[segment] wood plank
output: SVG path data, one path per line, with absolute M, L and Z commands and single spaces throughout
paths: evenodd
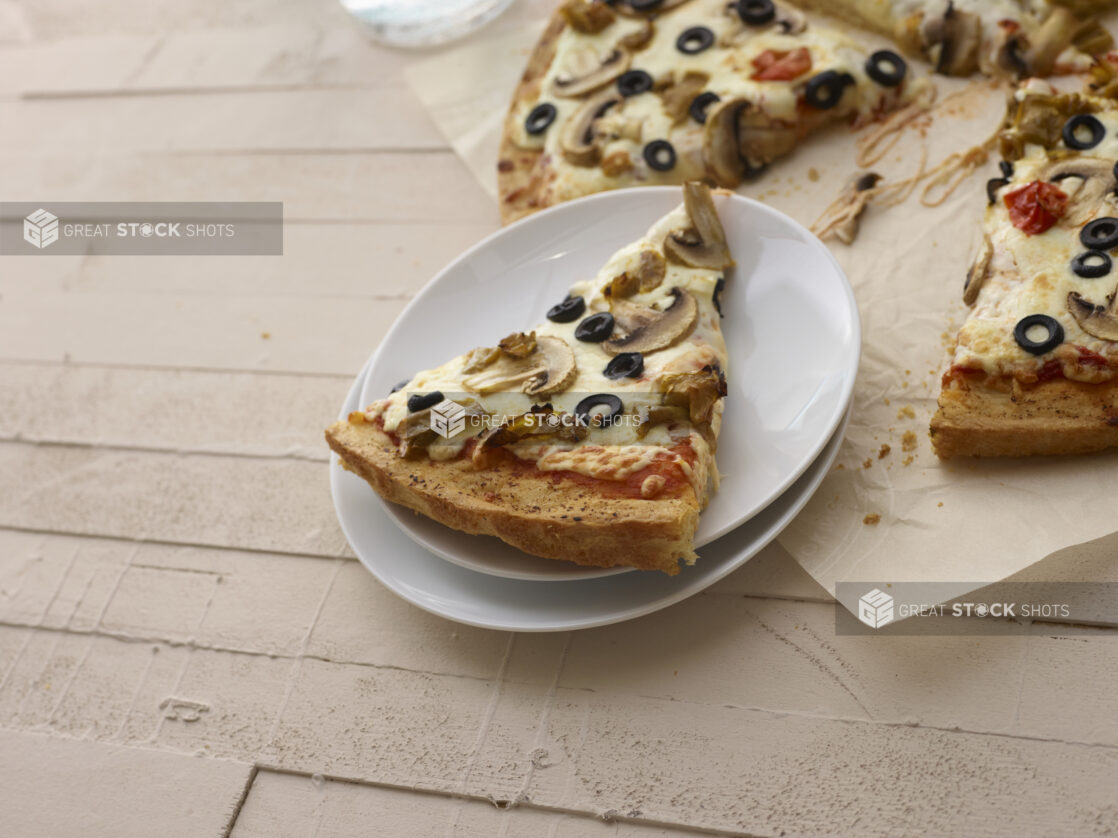
M 602 812 L 637 813 L 653 820 L 684 818 L 692 825 L 763 836 L 947 834 L 960 836 L 1082 834 L 1118 827 L 1113 801 L 1113 779 L 1118 768 L 1118 750 L 942 731 L 904 725 L 875 725 L 626 696 L 559 690 L 545 720 L 543 768 L 532 773 L 524 792 L 533 803 Z M 509 690 L 508 701 L 517 701 L 515 686 Z M 525 748 L 539 740 L 520 741 Z
M 127 447 L 189 453 L 229 453 L 247 456 L 290 457 L 326 462 L 329 454 L 321 433 L 340 406 L 350 382 L 349 376 L 327 377 L 121 368 L 72 365 L 0 363 L 0 400 L 7 406 L 0 418 L 0 439 L 92 446 Z M 246 421 L 246 417 L 267 418 L 267 422 Z
M 394 152 L 237 154 L 233 153 L 153 153 L 137 155 L 76 151 L 72 147 L 43 153 L 0 154 L 0 183 L 4 184 L 3 200 L 16 201 L 283 201 L 286 221 L 380 222 L 394 224 L 419 224 L 437 231 L 447 223 L 499 225 L 496 205 L 452 152 Z M 64 257 L 31 256 L 19 261 L 56 261 Z
M 155 271 L 150 260 L 91 255 L 58 280 L 56 285 L 78 293 L 125 292 L 136 295 L 164 294 L 221 296 L 225 295 L 343 297 L 377 299 L 411 296 L 457 256 L 496 230 L 496 226 L 484 223 L 431 226 L 415 224 L 310 224 L 294 221 L 284 224 L 283 258 L 264 256 L 209 257 L 205 259 L 171 258 L 160 260 Z M 26 276 L 0 278 L 0 292 L 27 280 Z M 37 288 L 51 287 L 45 282 L 36 282 Z
M 406 303 L 406 299 L 358 300 L 335 297 L 324 298 L 235 296 L 140 296 L 124 293 L 88 295 L 45 291 L 40 294 L 28 287 L 4 295 L 0 302 L 0 359 L 155 367 L 185 367 L 221 370 L 251 370 L 355 376 Z M 345 392 L 323 404 L 323 421 L 331 420 Z M 51 329 L 28 328 L 32 323 L 51 323 Z M 402 367 L 400 376 L 411 371 Z
M 0 731 L 0 784 L 5 789 L 4 806 L 0 807 L 0 833 L 7 835 L 80 835 L 92 838 L 148 838 L 155 823 L 161 836 L 168 838 L 219 838 L 241 798 L 251 774 L 250 765 L 215 759 L 204 760 L 148 750 L 63 739 L 37 734 Z
M 91 96 L 59 100 L 52 98 L 0 100 L 0 121 L 8 127 L 0 136 L 0 151 L 10 155 L 70 151 L 77 136 L 87 153 L 133 154 L 139 152 L 169 153 L 327 151 L 369 151 L 383 149 L 446 149 L 446 142 L 413 95 L 403 88 L 280 89 L 246 93 L 232 92 L 214 94 L 185 92 L 180 95 Z
M 470 800 L 332 780 L 316 776 L 259 771 L 231 834 L 232 838 L 274 838 L 320 834 L 340 838 L 366 838 L 373 822 L 381 834 L 404 838 L 452 833 L 457 838 L 537 838 L 544 835 L 554 838 L 666 838 L 710 834 L 703 831 L 611 821 L 588 816 L 520 807 L 501 810 L 487 801 Z
M 138 452 L 0 442 L 0 493 L 6 500 L 0 512 L 0 526 L 47 531 L 337 557 L 348 554 L 348 547 L 338 527 L 326 485 L 326 470 L 320 462 Z

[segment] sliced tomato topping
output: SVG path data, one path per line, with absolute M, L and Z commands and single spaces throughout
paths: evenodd
M 1063 366 L 1060 361 L 1054 359 L 1046 362 L 1037 372 L 1037 382 L 1045 382 L 1064 377 Z
M 1036 235 L 1044 232 L 1054 225 L 1065 212 L 1068 204 L 1068 196 L 1057 186 L 1052 183 L 1038 180 L 1010 192 L 1004 196 L 1004 201 L 1009 211 L 1010 220 L 1013 225 L 1029 235 Z
M 776 81 L 788 81 L 796 78 L 811 70 L 812 66 L 811 54 L 805 46 L 790 51 L 774 50 L 770 49 L 766 50 L 752 60 L 752 64 L 756 72 L 751 76 L 751 80 Z
M 1079 355 L 1079 364 L 1086 366 L 1104 367 L 1109 365 L 1108 359 L 1100 354 L 1081 346 L 1076 345 L 1076 349 Z

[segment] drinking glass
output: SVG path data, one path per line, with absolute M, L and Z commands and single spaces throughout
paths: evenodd
M 404 47 L 424 47 L 443 43 L 468 34 L 493 19 L 511 4 L 512 0 L 341 0 L 342 4 L 351 14 L 365 25 L 373 38 L 389 45 Z

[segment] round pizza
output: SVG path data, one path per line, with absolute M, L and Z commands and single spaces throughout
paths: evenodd
M 813 24 L 796 8 L 766 0 L 618 0 L 567 0 L 559 8 L 536 47 L 514 99 L 505 124 L 497 167 L 502 217 L 507 222 L 541 208 L 595 192 L 628 186 L 677 184 L 696 179 L 731 189 L 792 149 L 807 135 L 832 123 L 865 124 L 912 101 L 923 87 L 911 77 L 905 59 L 891 49 L 871 52 L 841 32 Z

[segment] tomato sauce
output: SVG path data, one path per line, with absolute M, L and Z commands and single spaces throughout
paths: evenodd
M 1038 180 L 1005 194 L 1003 200 L 1009 211 L 1009 216 L 1012 224 L 1029 235 L 1038 235 L 1052 227 L 1066 212 L 1069 197 L 1057 186 L 1049 182 Z

